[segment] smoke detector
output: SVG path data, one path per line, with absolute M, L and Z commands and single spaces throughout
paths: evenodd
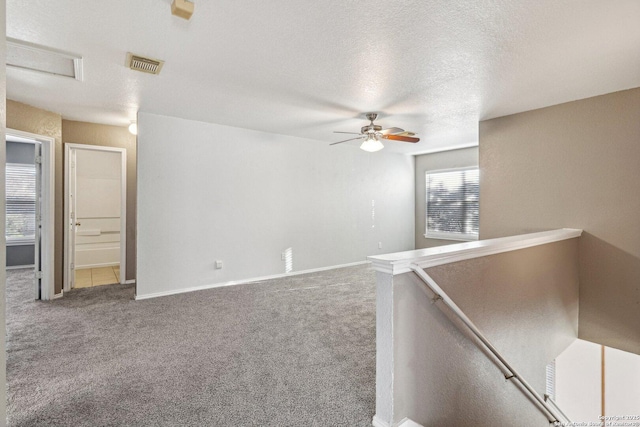
M 163 66 L 164 61 L 159 60 L 138 55 L 130 53 L 127 53 L 126 66 L 133 70 L 153 74 L 159 74 Z
M 190 1 L 186 0 L 173 0 L 171 7 L 172 14 L 179 17 L 184 19 L 189 20 L 193 14 L 194 10 L 194 3 Z

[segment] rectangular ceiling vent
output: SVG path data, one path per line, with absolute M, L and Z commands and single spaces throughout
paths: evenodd
M 82 81 L 82 56 L 80 55 L 28 42 L 7 37 L 7 42 L 6 63 L 7 67 L 43 73 L 51 75 L 67 77 Z
M 158 60 L 137 55 L 128 52 L 126 65 L 133 70 L 153 74 L 159 74 L 163 66 L 164 61 Z

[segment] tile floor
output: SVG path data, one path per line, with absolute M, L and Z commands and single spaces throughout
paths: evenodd
M 118 266 L 111 267 L 104 267 L 88 269 L 79 269 L 75 271 L 75 288 L 84 288 L 119 283 L 120 271 Z

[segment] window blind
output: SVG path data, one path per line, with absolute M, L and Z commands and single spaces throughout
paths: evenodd
M 36 194 L 35 165 L 31 164 L 24 164 L 6 163 L 6 236 L 7 240 L 34 240 L 35 236 L 35 210 Z
M 465 169 L 460 170 L 426 173 L 426 233 L 424 237 L 466 240 L 473 240 L 478 238 L 479 224 L 479 169 Z

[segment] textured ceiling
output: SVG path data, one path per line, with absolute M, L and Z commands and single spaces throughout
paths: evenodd
M 621 1 L 501 0 L 436 1 L 418 0 L 382 1 L 325 0 L 321 1 L 285 0 L 259 1 L 235 0 L 195 0 L 195 12 L 190 22 L 170 15 L 171 0 L 112 0 L 108 1 L 48 0 L 7 0 L 7 36 L 81 54 L 84 58 L 84 82 L 12 69 L 7 70 L 7 97 L 59 113 L 67 119 L 126 126 L 138 110 L 270 132 L 311 138 L 328 143 L 342 139 L 331 131 L 357 131 L 365 124 L 364 111 L 381 112 L 378 123 L 385 127 L 398 126 L 418 133 L 422 140 L 416 145 L 386 141 L 389 150 L 401 152 L 424 152 L 476 143 L 479 120 L 640 86 L 640 0 Z M 124 66 L 127 51 L 167 61 L 159 77 L 135 72 Z

